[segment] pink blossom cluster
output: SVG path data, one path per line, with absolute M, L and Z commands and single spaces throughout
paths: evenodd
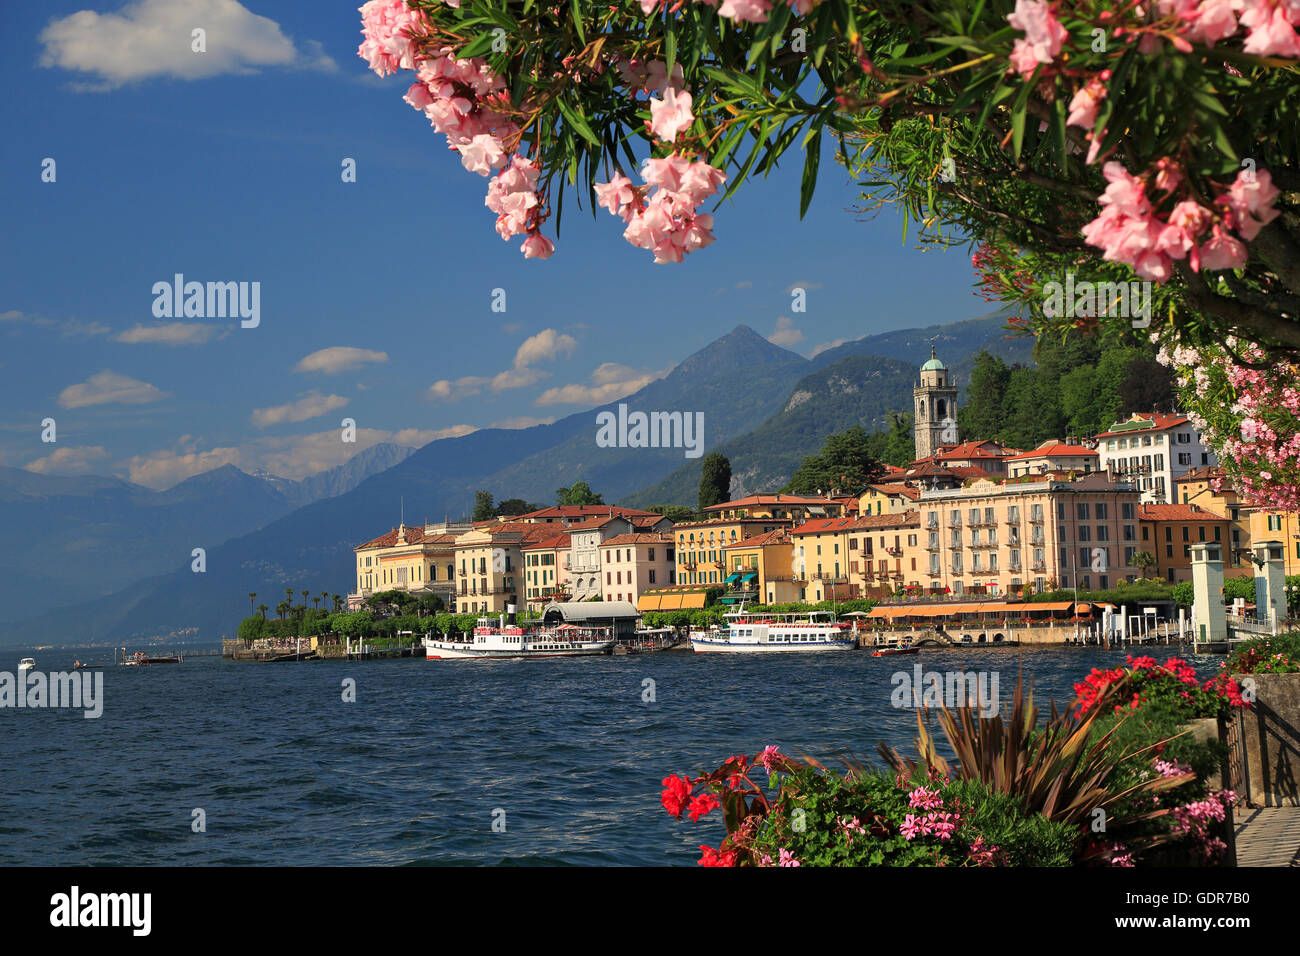
M 958 815 L 950 812 L 930 812 L 923 816 L 919 814 L 906 814 L 900 828 L 900 832 L 907 841 L 917 837 L 933 835 L 944 841 L 950 840 L 956 831 L 960 819 Z
M 653 251 L 656 263 L 681 262 L 685 255 L 713 242 L 713 216 L 697 212 L 697 207 L 714 194 L 725 180 L 725 173 L 703 161 L 693 161 L 680 156 L 649 158 L 642 164 L 641 175 L 647 185 L 635 188 L 626 176 L 615 173 L 607 183 L 597 184 L 595 188 L 599 204 L 627 223 L 623 235 L 632 245 Z
M 364 39 L 358 50 L 358 55 L 369 63 L 372 70 L 382 77 L 402 69 L 415 69 L 416 40 L 427 33 L 427 21 L 421 11 L 411 9 L 401 0 L 368 0 L 359 10 L 362 16 L 362 31 Z M 459 0 L 448 0 L 448 6 L 459 7 Z
M 1214 201 L 1214 212 L 1189 199 L 1176 203 L 1165 220 L 1156 215 L 1143 178 L 1129 174 L 1119 162 L 1110 161 L 1102 168 L 1109 185 L 1097 201 L 1105 207 L 1100 215 L 1082 229 L 1086 242 L 1104 250 L 1104 260 L 1128 263 L 1141 278 L 1163 283 L 1173 274 L 1173 261 L 1186 259 L 1193 271 L 1242 268 L 1247 259 L 1246 246 L 1233 232 L 1248 241 L 1254 239 L 1260 229 L 1279 214 L 1273 205 L 1280 194 L 1267 170 L 1242 169 L 1231 186 Z M 1163 160 L 1156 164 L 1155 183 L 1156 189 L 1171 194 L 1183 181 L 1182 173 L 1173 161 Z
M 852 818 L 839 818 L 837 821 L 841 831 L 845 834 L 847 844 L 851 846 L 855 834 L 860 835 L 865 834 L 866 830 L 861 824 L 859 818 L 854 817 Z
M 533 161 L 513 154 L 507 143 L 518 135 L 518 127 L 498 109 L 508 104 L 505 82 L 480 58 L 457 59 L 450 48 L 444 48 L 431 55 L 417 50 L 417 39 L 428 35 L 428 24 L 421 12 L 408 8 L 402 0 L 371 0 L 361 7 L 364 40 L 357 53 L 381 76 L 403 69 L 413 70 L 417 76 L 403 99 L 415 109 L 422 111 L 436 131 L 442 133 L 467 170 L 487 177 L 500 170 L 490 183 L 485 203 L 497 215 L 496 228 L 503 239 L 526 234 L 521 250 L 526 258 L 547 258 L 555 251 L 552 241 L 540 234 L 541 201 L 536 188 L 540 171 Z M 449 6 L 459 7 L 459 0 L 445 0 Z
M 1210 45 L 1235 35 L 1240 27 L 1248 31 L 1242 49 L 1247 53 L 1265 56 L 1300 57 L 1300 0 L 1157 0 L 1156 7 L 1162 16 L 1178 17 L 1180 35 L 1190 41 Z
M 982 836 L 978 836 L 969 846 L 967 856 L 968 860 L 978 866 L 982 867 L 1004 865 L 1007 861 L 1007 854 L 997 846 L 988 844 Z
M 1022 75 L 1032 74 L 1041 64 L 1051 64 L 1060 53 L 1068 32 L 1055 17 L 1048 0 L 1017 0 L 1015 11 L 1006 17 L 1012 27 L 1025 33 L 1025 37 L 1016 39 L 1010 59 L 1013 70 Z
M 1300 395 L 1295 366 L 1284 363 L 1268 364 L 1262 349 L 1229 336 L 1225 344 L 1247 362 L 1266 366 L 1252 369 L 1238 364 L 1226 351 L 1213 347 L 1195 349 L 1175 344 L 1161 346 L 1156 359 L 1174 370 L 1182 387 L 1193 390 L 1206 407 L 1187 412 L 1192 423 L 1215 450 L 1241 498 L 1250 504 L 1285 511 L 1300 510 Z M 1230 404 L 1222 400 L 1224 390 L 1232 396 Z
M 1161 759 L 1154 760 L 1154 767 L 1158 775 L 1162 777 L 1173 777 L 1180 776 L 1189 772 L 1191 768 L 1182 766 L 1176 761 L 1168 761 Z
M 919 787 L 908 793 L 910 807 L 914 809 L 931 810 L 938 809 L 943 806 L 943 799 L 937 791 L 924 787 Z
M 1216 859 L 1226 848 L 1224 840 L 1211 834 L 1216 825 L 1226 820 L 1226 809 L 1236 801 L 1236 794 L 1230 790 L 1223 790 L 1197 801 L 1173 808 L 1171 833 L 1194 840 L 1207 860 Z

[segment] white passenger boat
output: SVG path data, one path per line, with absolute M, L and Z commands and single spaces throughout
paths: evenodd
M 507 621 L 504 614 L 497 622 L 485 617 L 479 619 L 473 632 L 465 641 L 425 636 L 423 642 L 427 660 L 550 658 L 609 655 L 613 652 L 615 641 L 612 629 L 608 627 L 593 627 L 564 624 L 556 626 L 526 627 Z
M 21 659 L 18 668 L 19 672 L 35 669 L 35 663 L 34 658 L 29 657 Z
M 733 652 L 834 651 L 853 650 L 856 646 L 856 637 L 848 624 L 836 623 L 831 612 L 813 610 L 795 613 L 746 612 L 743 608 L 725 615 L 727 627 L 691 632 L 693 649 L 698 653 Z

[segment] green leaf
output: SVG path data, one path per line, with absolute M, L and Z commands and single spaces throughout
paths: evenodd
M 597 148 L 602 144 L 578 109 L 565 102 L 564 98 L 557 98 L 555 101 L 561 113 L 570 126 L 585 139 Z
M 801 183 L 800 218 L 804 217 L 812 199 L 816 184 L 820 158 L 822 129 L 819 125 L 813 132 L 810 140 L 805 142 L 805 161 Z
M 580 0 L 571 0 L 572 19 L 580 42 L 585 46 L 586 42 L 584 25 L 583 24 Z

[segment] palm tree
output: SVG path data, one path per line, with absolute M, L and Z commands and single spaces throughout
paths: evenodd
M 249 592 L 248 596 L 250 601 L 250 617 L 252 614 L 254 609 L 253 607 L 253 603 L 256 597 L 256 592 Z
M 265 621 L 268 608 L 267 604 L 261 604 L 256 608 L 261 614 L 262 620 Z
M 278 603 L 276 609 L 280 619 L 283 620 L 290 609 L 291 605 L 289 601 L 285 600 Z
M 291 588 L 285 588 L 286 597 L 291 604 L 295 593 L 295 590 Z
M 336 613 L 341 611 L 342 605 L 342 596 L 336 593 L 332 594 L 333 608 Z
M 1142 573 L 1143 580 L 1149 576 L 1149 571 L 1156 566 L 1157 562 L 1156 557 L 1151 552 L 1143 550 L 1134 554 L 1132 561 L 1133 566 L 1139 569 Z
M 305 610 L 307 600 L 309 596 L 310 592 L 306 590 L 303 590 L 299 592 L 302 596 L 303 600 L 302 606 Z
M 319 605 L 322 595 L 318 595 L 312 598 L 313 606 L 315 610 L 319 610 Z

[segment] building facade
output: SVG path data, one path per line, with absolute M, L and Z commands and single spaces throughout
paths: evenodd
M 1135 580 L 1138 572 L 1131 562 L 1138 548 L 1138 490 L 1127 482 L 1113 481 L 1100 471 L 1074 480 L 976 480 L 968 487 L 923 492 L 920 501 L 922 544 L 927 556 L 922 577 L 931 593 L 1002 595 L 1027 589 L 1037 592 L 1063 587 L 1108 589 L 1118 579 Z
M 1173 503 L 1175 481 L 1193 469 L 1217 465 L 1217 460 L 1185 415 L 1152 413 L 1132 415 L 1127 421 L 1115 423 L 1108 431 L 1096 436 L 1101 468 L 1119 479 L 1133 482 L 1141 492 L 1143 504 Z
M 643 592 L 650 589 L 676 585 L 676 568 L 674 538 L 670 532 L 632 532 L 609 537 L 601 546 L 604 594 L 604 601 L 628 601 L 635 605 Z

